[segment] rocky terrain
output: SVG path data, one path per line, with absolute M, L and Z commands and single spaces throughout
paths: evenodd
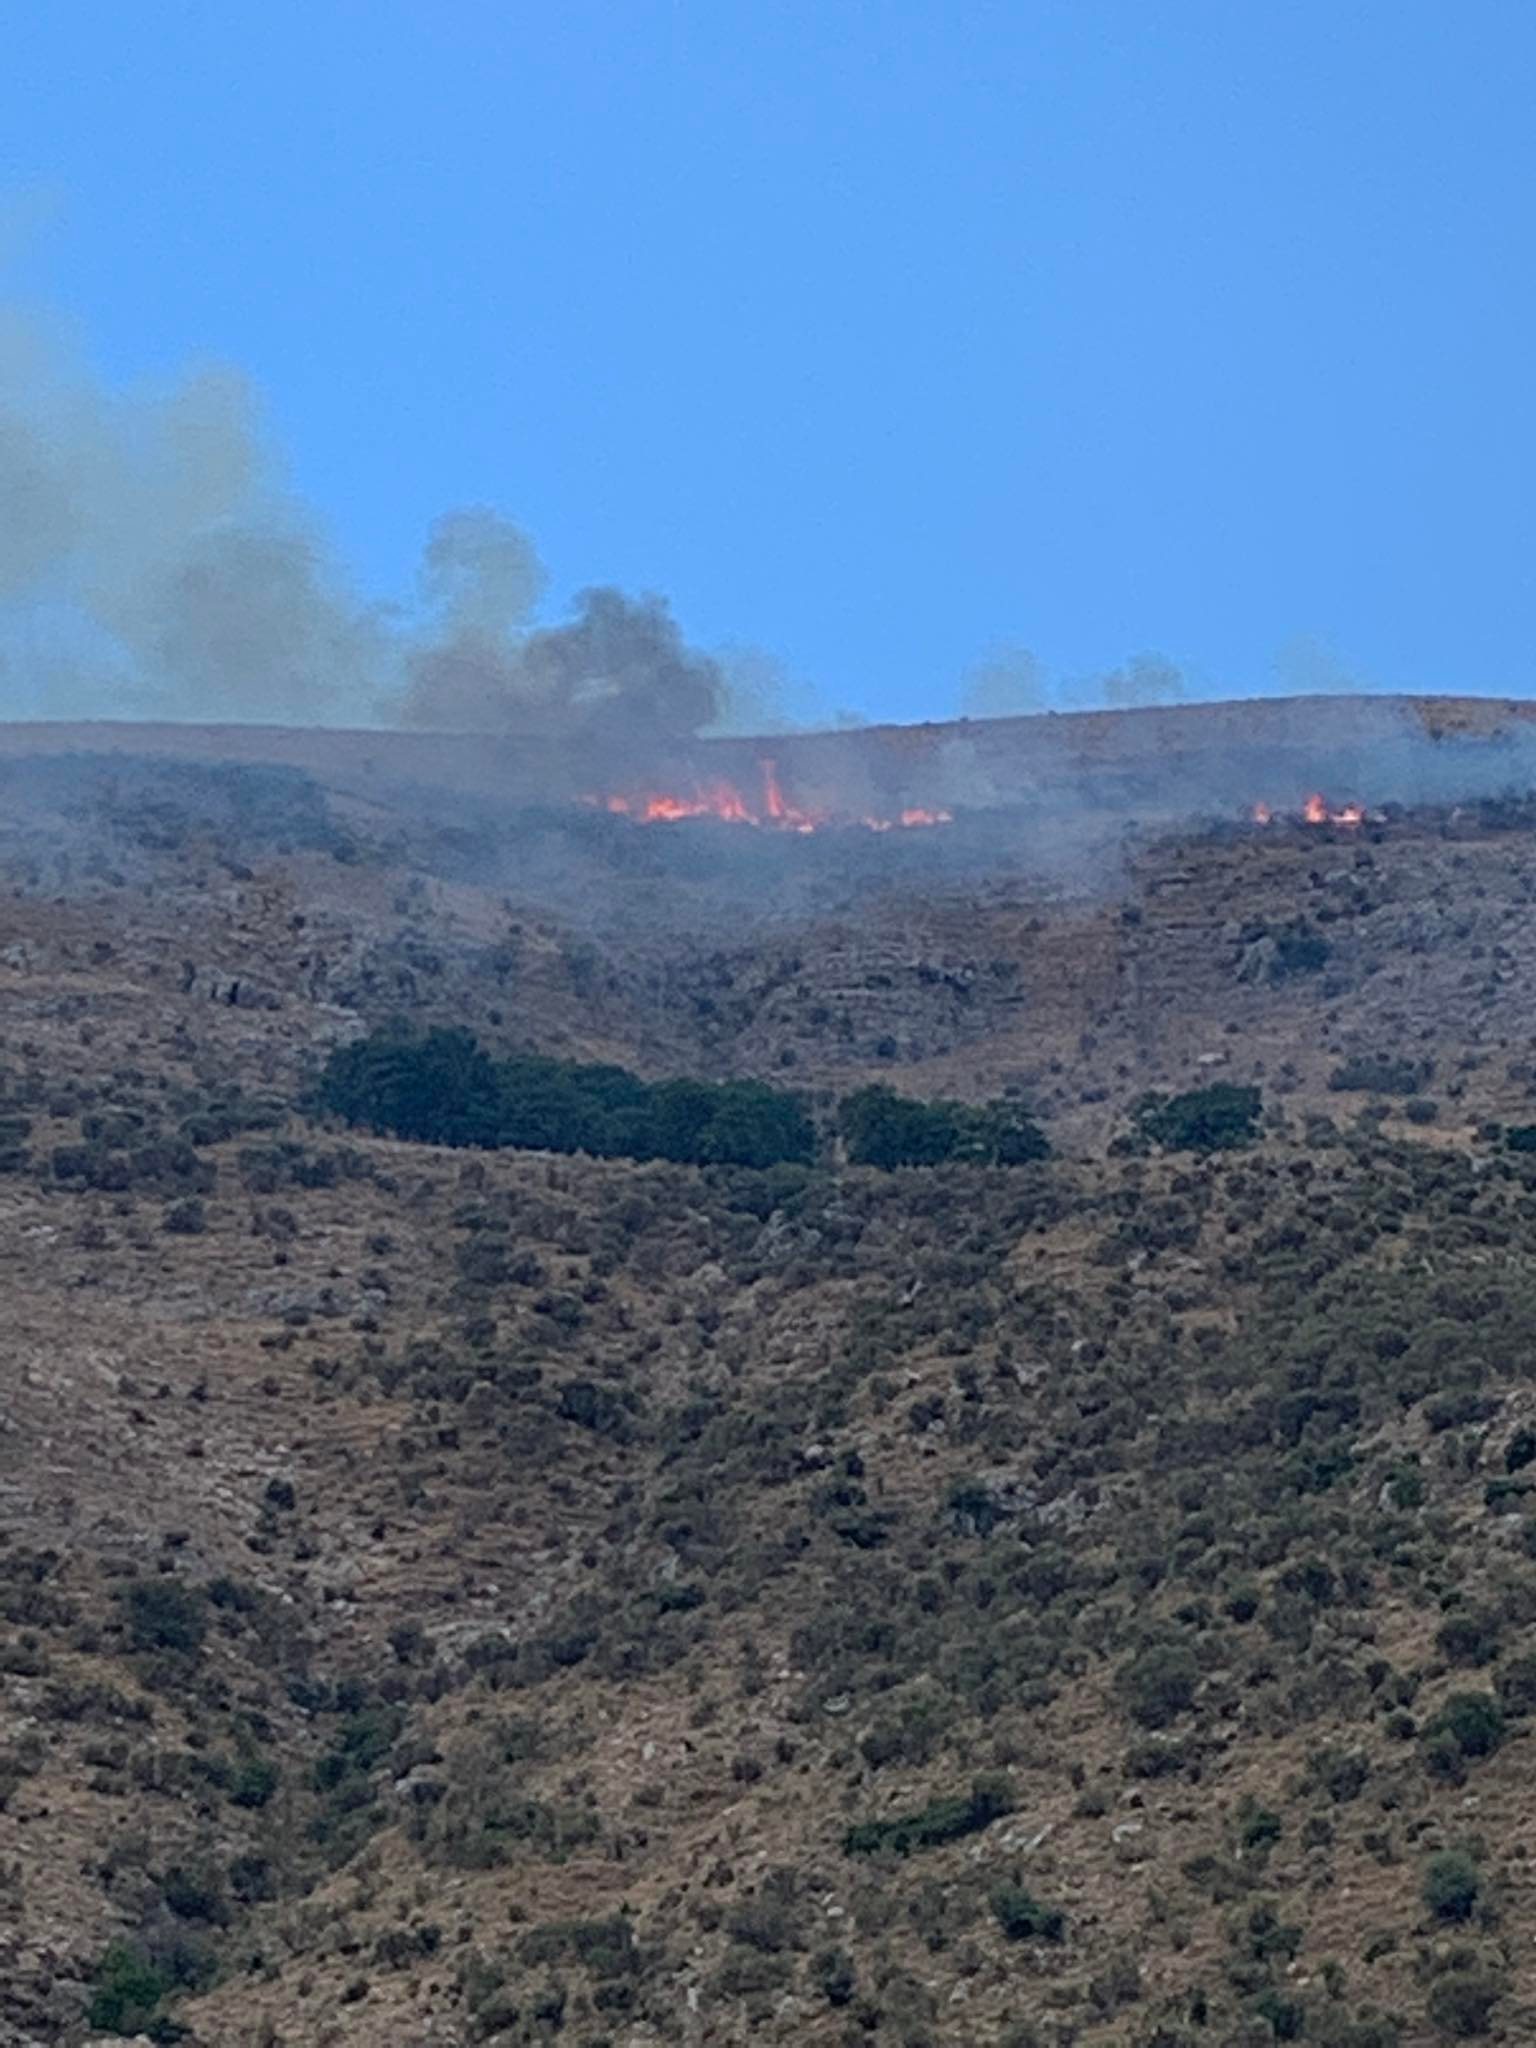
M 1511 771 L 1468 792 L 1363 788 L 1364 823 L 1252 822 L 1233 804 L 1092 805 L 971 804 L 934 832 L 784 834 L 460 800 L 427 755 L 363 793 L 350 741 L 15 732 L 0 747 L 0 1357 L 0 2043 L 289 2044 L 997 2043 L 1013 2048 L 1190 2048 L 1296 2039 L 1352 2048 L 1536 2036 L 1527 1750 L 1536 1711 L 1536 1029 L 1536 811 Z M 332 1050 L 392 1021 L 662 1076 L 756 1077 L 803 1092 L 823 1135 L 814 1165 L 750 1169 L 407 1144 L 313 1114 L 313 1082 Z M 1031 1166 L 851 1167 L 836 1142 L 836 1102 L 872 1080 L 921 1098 L 1014 1099 L 1041 1120 L 1054 1154 Z M 1253 1142 L 1210 1152 L 1165 1142 L 1147 1100 L 1228 1084 L 1260 1091 Z M 1228 707 L 1208 737 L 1182 712 L 1181 758 L 1233 758 Z M 1413 712 L 1493 744 L 1506 707 Z M 1083 776 L 1118 774 L 1111 720 Z

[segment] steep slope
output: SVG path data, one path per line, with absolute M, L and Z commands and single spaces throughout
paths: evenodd
M 793 894 L 762 930 L 639 924 L 615 902 L 579 928 L 528 893 L 447 875 L 303 786 L 236 802 L 225 785 L 37 794 L 35 818 L 12 813 L 0 931 L 0 1259 L 7 1309 L 1 1473 L 0 2040 L 71 2043 L 113 2028 L 216 2043 L 597 2042 L 1425 2043 L 1536 2027 L 1536 1977 L 1522 1933 L 1530 1801 L 1521 1760 L 1536 1696 L 1536 1434 L 1527 1333 L 1536 1299 L 1536 1171 L 1502 1133 L 1531 1117 L 1533 824 L 1522 804 L 1330 826 L 1133 837 L 1095 885 L 873 869 L 852 913 Z M 1045 1119 L 1057 1156 L 1039 1167 L 740 1171 L 412 1146 L 312 1122 L 303 1094 L 326 1050 L 392 1015 L 472 1024 L 490 1043 L 803 1085 L 818 1109 L 872 1077 L 921 1093 L 1019 1091 Z M 1162 1153 L 1139 1133 L 1139 1100 L 1220 1078 L 1262 1088 L 1260 1138 L 1231 1154 Z

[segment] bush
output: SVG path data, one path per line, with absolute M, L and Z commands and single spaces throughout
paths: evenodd
M 1464 1692 L 1450 1695 L 1426 1731 L 1431 1737 L 1442 1736 L 1448 1739 L 1465 1758 L 1482 1758 L 1491 1755 L 1500 1747 L 1504 1733 L 1504 1716 L 1498 1700 L 1489 1692 Z
M 1497 1652 L 1501 1625 L 1498 1615 L 1480 1611 L 1467 1611 L 1454 1614 L 1437 1630 L 1436 1643 L 1441 1655 L 1454 1665 L 1473 1666 L 1488 1663 Z
M 180 1920 L 216 1926 L 225 1924 L 228 1918 L 228 1908 L 224 1898 L 222 1880 L 218 1872 L 210 1868 L 202 1869 L 173 1864 L 165 1873 L 161 1883 L 162 1897 L 167 1908 Z
M 155 2019 L 162 2001 L 173 1986 L 173 1980 L 140 1952 L 123 1943 L 114 1943 L 107 1951 L 96 1971 L 96 1986 L 86 2012 L 88 2026 L 113 2035 L 132 2036 L 143 2032 Z
M 1489 2034 L 1493 2010 L 1501 1995 L 1499 1984 L 1485 1973 L 1474 1970 L 1455 1970 L 1438 1979 L 1431 1988 L 1427 2003 L 1427 2017 L 1441 2034 L 1450 2039 L 1479 2038 Z
M 147 1580 L 134 1583 L 118 1596 L 123 1604 L 132 1649 L 142 1652 L 165 1650 L 195 1652 L 202 1646 L 206 1625 L 203 1600 L 199 1594 L 171 1580 Z
M 1536 1655 L 1511 1660 L 1502 1666 L 1496 1681 L 1500 1704 L 1506 1712 L 1512 1715 L 1524 1715 L 1536 1710 Z
M 1361 1053 L 1347 1059 L 1329 1076 L 1328 1087 L 1335 1092 L 1357 1092 L 1408 1097 L 1416 1096 L 1433 1074 L 1432 1063 L 1378 1053 Z
M 1181 1645 L 1158 1645 L 1139 1654 L 1120 1674 L 1120 1688 L 1130 1715 L 1145 1727 L 1162 1728 L 1192 1705 L 1200 1673 L 1193 1654 Z
M 240 1764 L 235 1773 L 228 1795 L 234 1805 L 247 1809 L 255 1810 L 265 1807 L 274 1795 L 279 1782 L 278 1768 L 265 1758 L 249 1757 Z
M 851 2002 L 857 1987 L 857 1976 L 854 1962 L 843 1949 L 829 1949 L 818 1954 L 809 1965 L 809 1975 L 812 1983 L 829 2004 L 837 2008 L 845 2007 Z
M 1245 1849 L 1255 1849 L 1267 1847 L 1280 1839 L 1283 1832 L 1283 1824 L 1280 1816 L 1269 1809 L 1254 1810 L 1244 1821 L 1241 1832 L 1241 1839 Z
M 873 1821 L 856 1825 L 846 1833 L 844 1845 L 847 1854 L 872 1854 L 888 1851 L 904 1857 L 916 1849 L 935 1847 L 985 1828 L 1013 1809 L 1011 1794 L 1005 1784 L 994 1778 L 977 1779 L 969 1795 L 938 1800 L 917 1812 L 888 1821 Z
M 1206 1088 L 1169 1097 L 1153 1096 L 1144 1099 L 1135 1112 L 1141 1134 L 1165 1149 L 1207 1151 L 1233 1149 L 1248 1145 L 1256 1135 L 1262 1097 L 1256 1087 L 1219 1082 Z
M 1424 1877 L 1422 1893 L 1425 1904 L 1439 1919 L 1454 1922 L 1466 1921 L 1470 1917 L 1479 1895 L 1481 1881 L 1476 1865 L 1462 1852 L 1445 1852 L 1433 1858 Z
M 1270 978 L 1277 981 L 1294 975 L 1318 972 L 1327 964 L 1331 954 L 1331 947 L 1328 940 L 1307 923 L 1301 921 L 1275 935 L 1275 950 Z
M 1056 1943 L 1062 1939 L 1065 1923 L 1061 1910 L 1041 1906 L 1023 1886 L 1009 1882 L 994 1889 L 989 1900 L 993 1913 L 1006 1937 L 1011 1940 L 1037 1938 Z

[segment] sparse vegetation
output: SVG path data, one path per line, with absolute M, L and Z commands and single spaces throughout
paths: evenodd
M 689 942 L 596 935 L 373 847 L 348 877 L 137 810 L 116 879 L 43 865 L 8 898 L 25 957 L 0 1062 L 14 1351 L 4 1422 L 22 1492 L 0 1493 L 0 1809 L 18 1850 L 0 1869 L 12 1960 L 0 1996 L 6 2038 L 405 2039 L 600 2043 L 685 2026 L 688 1992 L 721 2043 L 1099 2039 L 1145 2048 L 1286 2040 L 1371 2048 L 1517 2032 L 1536 1985 L 1518 1939 L 1525 1827 L 1522 1761 L 1536 1711 L 1536 1421 L 1530 1399 L 1536 1192 L 1529 1128 L 1529 820 L 1376 826 L 1138 848 L 1125 907 L 983 897 Z M 324 1067 L 342 1130 L 301 1120 L 302 1075 Z M 682 889 L 682 840 L 648 855 Z

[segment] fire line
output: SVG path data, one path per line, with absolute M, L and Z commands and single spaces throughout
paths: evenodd
M 948 809 L 908 806 L 890 816 L 846 813 L 830 809 L 810 810 L 799 805 L 785 793 L 775 761 L 765 758 L 759 764 L 760 792 L 751 793 L 724 777 L 693 784 L 691 791 L 665 790 L 588 796 L 585 803 L 643 824 L 670 823 L 698 818 L 804 834 L 827 828 L 861 828 L 879 832 L 943 826 L 954 821 Z

